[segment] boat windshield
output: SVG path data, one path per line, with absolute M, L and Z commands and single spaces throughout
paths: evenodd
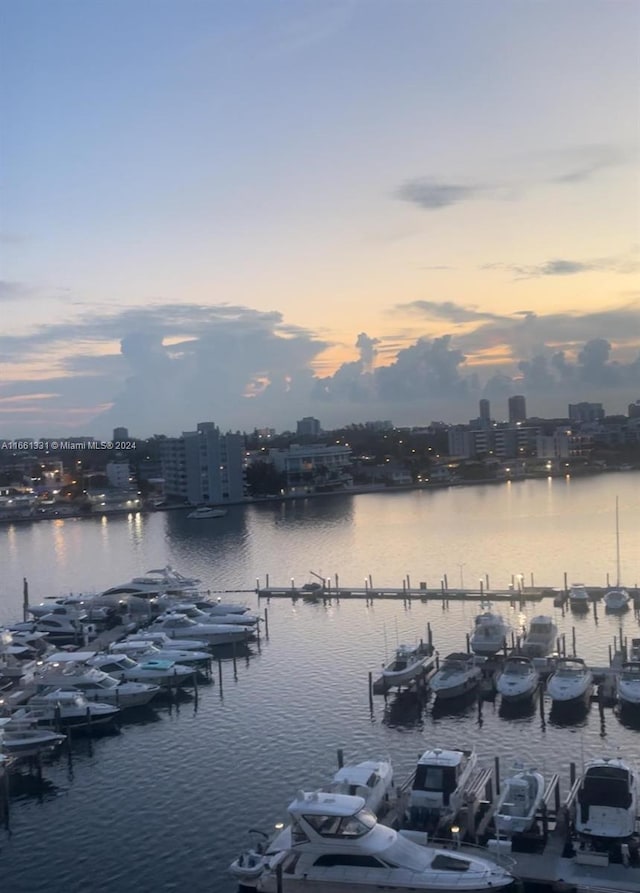
M 363 836 L 376 826 L 376 816 L 367 809 L 362 809 L 356 815 L 348 816 L 313 814 L 303 816 L 304 820 L 319 834 L 323 837 L 334 838 L 346 838 L 353 839 Z
M 570 677 L 585 674 L 585 667 L 580 664 L 559 664 L 556 670 L 556 675 L 562 677 Z
M 413 790 L 449 793 L 454 791 L 457 783 L 456 774 L 456 767 L 452 766 L 442 766 L 424 765 L 418 764 L 413 785 Z
M 588 770 L 578 795 L 579 802 L 583 805 L 600 806 L 628 809 L 632 801 L 630 773 L 625 769 L 608 766 L 601 766 Z
M 539 636 L 546 636 L 550 635 L 551 630 L 549 625 L 545 623 L 540 622 L 538 623 L 532 623 L 530 629 L 530 635 Z
M 522 675 L 526 675 L 532 670 L 529 664 L 518 662 L 508 662 L 505 668 L 505 672 L 509 675 L 514 675 L 518 676 Z

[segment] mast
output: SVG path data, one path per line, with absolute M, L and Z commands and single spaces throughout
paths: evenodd
M 619 529 L 619 497 L 616 495 L 616 511 L 615 515 L 616 519 L 616 568 L 617 572 L 616 583 L 616 587 L 620 587 L 620 579 L 621 575 L 620 568 L 620 552 Z

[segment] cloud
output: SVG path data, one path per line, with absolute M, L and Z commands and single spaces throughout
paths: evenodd
M 548 166 L 561 168 L 560 172 L 550 175 L 548 179 L 549 183 L 570 184 L 585 182 L 601 172 L 618 167 L 637 160 L 637 152 L 633 152 L 623 147 L 603 144 L 577 146 L 563 150 L 552 152 L 540 153 L 539 158 Z
M 513 273 L 515 280 L 519 280 L 544 277 L 568 276 L 591 272 L 606 272 L 618 274 L 629 274 L 637 272 L 640 268 L 640 262 L 638 258 L 638 250 L 634 248 L 622 255 L 595 258 L 584 260 L 576 260 L 564 258 L 554 258 L 535 265 L 521 265 L 497 263 L 483 265 L 482 269 L 492 269 L 503 270 Z
M 416 205 L 425 210 L 439 210 L 466 201 L 478 198 L 486 192 L 486 188 L 475 185 L 467 185 L 456 183 L 442 183 L 430 178 L 429 177 L 408 180 L 398 188 L 396 194 L 398 198 Z
M 18 282 L 4 280 L 0 280 L 0 302 L 17 300 L 28 297 L 32 294 L 32 290 L 27 286 Z
M 474 307 L 469 307 L 449 301 L 437 302 L 422 300 L 417 300 L 406 304 L 398 304 L 395 309 L 417 313 L 427 318 L 445 319 L 458 324 L 488 320 L 505 319 L 505 317 L 484 311 L 477 311 Z

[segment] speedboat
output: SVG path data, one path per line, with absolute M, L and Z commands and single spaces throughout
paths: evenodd
M 508 623 L 501 615 L 489 612 L 484 612 L 476 617 L 473 632 L 470 639 L 470 646 L 475 654 L 487 656 L 494 655 L 505 647 L 507 635 L 510 628 Z
M 130 634 L 126 637 L 125 641 L 130 641 L 132 640 L 149 642 L 157 647 L 161 649 L 177 649 L 183 651 L 197 651 L 202 652 L 206 651 L 208 643 L 206 641 L 189 638 L 181 639 L 168 635 L 164 632 L 144 629 Z
M 84 634 L 82 623 L 83 615 L 79 615 L 75 617 L 65 616 L 60 616 L 50 613 L 39 618 L 35 623 L 34 629 L 38 632 L 42 632 L 47 634 L 47 639 L 50 643 L 58 645 L 75 644 L 82 642 Z
M 172 660 L 152 658 L 137 662 L 125 654 L 99 654 L 88 660 L 89 664 L 122 681 L 143 682 L 156 686 L 165 687 L 178 686 L 193 683 L 194 668 L 179 664 Z
M 545 615 L 539 615 L 532 618 L 521 648 L 523 654 L 530 657 L 545 657 L 549 652 L 553 651 L 556 644 L 558 633 L 558 629 L 552 617 Z
M 617 696 L 621 707 L 640 707 L 640 659 L 624 662 L 621 670 L 616 679 Z
M 449 893 L 456 891 L 513 890 L 514 879 L 504 868 L 487 859 L 461 852 L 417 844 L 392 829 L 378 823 L 375 815 L 366 808 L 364 798 L 319 792 L 309 793 L 300 792 L 288 808 L 291 821 L 292 847 L 275 855 L 256 881 L 256 889 L 264 893 L 318 891 L 329 893 L 372 893 L 383 888 L 404 891 L 424 891 L 430 893 Z
M 33 721 L 40 725 L 67 727 L 107 725 L 113 723 L 120 713 L 119 708 L 108 704 L 90 701 L 80 692 L 57 689 L 48 692 L 36 695 L 29 699 L 26 706 L 18 709 L 12 715 L 13 719 Z
M 575 823 L 575 830 L 580 836 L 592 839 L 624 841 L 635 833 L 638 807 L 637 779 L 635 773 L 627 763 L 621 759 L 605 759 L 593 760 L 587 764 L 578 790 Z
M 477 688 L 482 675 L 481 669 L 475 664 L 473 655 L 465 653 L 453 653 L 446 657 L 442 665 L 430 682 L 431 689 L 438 698 L 452 698 L 460 696 Z
M 38 729 L 36 721 L 21 721 L 13 717 L 0 718 L 0 751 L 9 756 L 35 756 L 55 750 L 62 742 L 66 740 L 66 736 L 46 729 Z
M 176 614 L 181 614 L 186 616 L 197 622 L 207 624 L 211 623 L 227 625 L 228 624 L 244 626 L 248 627 L 257 625 L 259 620 L 258 616 L 247 613 L 215 614 L 202 610 L 193 604 L 186 604 L 182 603 L 167 609 L 165 613 L 160 615 L 158 619 Z
M 497 832 L 511 836 L 529 830 L 535 822 L 537 813 L 543 801 L 545 786 L 545 782 L 542 774 L 532 769 L 522 769 L 505 780 L 494 817 L 494 821 Z
M 435 659 L 433 648 L 421 642 L 416 645 L 399 645 L 392 660 L 382 669 L 382 677 L 386 686 L 397 686 L 406 685 L 418 676 L 426 673 L 434 665 Z
M 325 792 L 364 797 L 366 807 L 379 816 L 384 812 L 393 789 L 393 769 L 390 760 L 373 761 L 369 760 L 357 764 L 347 765 L 338 770 L 327 787 Z
M 195 510 L 186 515 L 188 519 L 204 520 L 224 517 L 228 512 L 224 509 L 215 508 L 208 506 L 198 506 Z
M 537 689 L 540 681 L 539 674 L 532 660 L 527 657 L 514 655 L 507 658 L 504 663 L 502 671 L 497 675 L 496 688 L 504 700 L 513 701 L 531 698 Z
M 474 774 L 477 763 L 477 754 L 473 751 L 449 750 L 434 749 L 424 752 L 418 762 L 414 776 L 409 799 L 407 820 L 410 829 L 420 831 L 429 831 L 447 818 L 453 818 L 463 805 L 467 789 Z
M 130 681 L 120 681 L 97 667 L 71 660 L 64 663 L 49 658 L 42 667 L 38 667 L 33 676 L 34 682 L 39 690 L 48 689 L 74 690 L 82 693 L 90 700 L 114 705 L 123 708 L 147 705 L 160 691 L 159 685 Z M 71 659 L 76 655 L 70 654 Z
M 145 640 L 132 640 L 112 644 L 109 649 L 110 653 L 125 654 L 135 660 L 140 661 L 151 659 L 162 659 L 173 660 L 180 664 L 194 668 L 206 668 L 211 662 L 211 652 L 162 648 L 156 647 L 152 642 Z
M 174 614 L 157 620 L 152 625 L 152 630 L 164 632 L 171 637 L 182 638 L 195 638 L 206 641 L 210 645 L 217 645 L 230 644 L 236 642 L 246 642 L 253 635 L 253 631 L 250 627 L 246 627 L 226 624 L 204 623 L 199 623 L 181 614 Z
M 618 587 L 610 590 L 605 593 L 604 598 L 605 610 L 612 613 L 625 611 L 629 609 L 630 597 L 628 592 L 626 589 Z
M 564 657 L 557 660 L 555 670 L 549 677 L 547 681 L 547 692 L 555 705 L 581 701 L 590 696 L 594 684 L 593 675 L 582 659 L 574 657 Z
M 590 599 L 589 594 L 583 583 L 573 583 L 570 588 L 569 593 L 569 602 L 572 609 L 580 611 L 585 611 L 589 609 Z

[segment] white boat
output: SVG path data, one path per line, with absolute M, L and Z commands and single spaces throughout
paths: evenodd
M 161 649 L 177 649 L 183 651 L 194 651 L 205 652 L 208 644 L 206 641 L 189 638 L 181 639 L 167 635 L 167 633 L 158 630 L 156 631 L 145 629 L 128 635 L 124 641 L 131 641 L 131 640 L 148 642 Z
M 393 660 L 383 667 L 382 677 L 386 686 L 397 686 L 406 685 L 418 676 L 427 673 L 435 664 L 435 655 L 432 647 L 421 642 L 416 645 L 410 645 L 400 644 L 396 650 Z
M 419 831 L 430 830 L 448 817 L 453 818 L 464 803 L 467 790 L 475 771 L 477 763 L 477 754 L 473 751 L 435 749 L 424 752 L 418 762 L 414 776 L 409 799 L 407 820 L 409 829 Z
M 416 844 L 392 829 L 378 823 L 374 814 L 366 808 L 364 798 L 319 792 L 309 793 L 300 792 L 289 806 L 292 843 L 290 848 L 275 855 L 256 882 L 256 889 L 265 893 L 275 893 L 278 889 L 286 893 L 371 893 L 382 889 L 436 893 L 459 891 L 509 890 L 514 883 L 513 877 L 503 868 L 487 859 L 461 852 Z
M 622 759 L 596 759 L 587 764 L 578 790 L 576 807 L 575 830 L 581 837 L 623 841 L 634 835 L 636 828 L 638 808 L 637 776 L 634 770 Z
M 606 592 L 603 599 L 605 606 L 605 610 L 612 613 L 619 613 L 628 610 L 630 603 L 630 596 L 628 592 L 625 588 L 617 587 Z
M 103 703 L 90 702 L 84 695 L 76 691 L 66 691 L 58 689 L 49 692 L 36 695 L 29 699 L 26 707 L 20 708 L 12 714 L 12 718 L 22 721 L 33 721 L 40 725 L 68 727 L 107 725 L 113 723 L 121 712 L 117 707 Z
M 188 514 L 186 518 L 190 519 L 205 520 L 224 517 L 228 512 L 224 509 L 215 508 L 208 506 L 200 506 Z
M 229 624 L 250 627 L 258 625 L 259 619 L 257 615 L 246 613 L 232 613 L 228 614 L 218 613 L 215 614 L 202 610 L 195 605 L 190 603 L 180 603 L 167 609 L 163 614 L 159 615 L 158 619 L 176 614 L 182 614 L 197 622 L 207 624 L 212 623 L 225 625 Z
M 554 650 L 557 641 L 558 629 L 552 617 L 545 615 L 538 615 L 531 619 L 527 633 L 523 641 L 521 648 L 523 654 L 530 657 L 544 657 Z
M 150 628 L 154 631 L 165 632 L 169 637 L 184 638 L 195 638 L 206 641 L 210 645 L 217 645 L 230 644 L 236 642 L 246 642 L 253 634 L 253 630 L 248 627 L 225 624 L 207 624 L 199 623 L 181 614 L 175 614 L 155 621 Z
M 79 691 L 89 700 L 114 705 L 122 708 L 142 706 L 147 704 L 160 692 L 159 685 L 129 681 L 120 681 L 97 667 L 76 661 L 61 662 L 53 656 L 33 673 L 33 682 L 39 692 L 45 689 L 52 690 Z M 68 655 L 72 657 L 80 657 L 82 653 Z
M 135 597 L 147 600 L 168 594 L 184 598 L 188 598 L 194 595 L 200 582 L 198 578 L 185 577 L 168 566 L 161 569 L 151 569 L 143 575 L 134 577 L 130 581 L 117 585 L 106 590 L 102 593 L 102 597 Z
M 36 721 L 21 721 L 13 717 L 0 717 L 0 751 L 7 756 L 19 756 L 24 757 L 35 756 L 55 750 L 60 744 L 66 740 L 66 736 L 46 729 L 38 728 Z
M 379 816 L 385 811 L 394 788 L 392 763 L 388 760 L 368 761 L 347 765 L 338 770 L 327 787 L 326 792 L 363 797 L 366 807 Z
M 494 655 L 505 647 L 508 633 L 510 628 L 506 620 L 500 615 L 488 611 L 478 615 L 475 619 L 474 629 L 470 639 L 470 646 L 475 654 L 487 656 Z
M 621 670 L 616 679 L 616 683 L 617 697 L 621 707 L 640 707 L 640 659 L 624 662 Z
M 59 645 L 70 644 L 76 644 L 83 641 L 84 631 L 81 621 L 84 615 L 80 615 L 76 617 L 63 616 L 59 616 L 52 614 L 48 614 L 39 618 L 35 623 L 35 631 L 46 633 L 48 641 L 53 644 Z
M 75 619 L 80 615 L 86 614 L 88 605 L 87 597 L 81 595 L 75 596 L 71 595 L 64 597 L 48 598 L 38 604 L 29 606 L 29 611 L 33 617 L 38 618 L 51 614 L 62 616 L 69 616 Z
M 547 681 L 547 692 L 555 705 L 581 701 L 589 697 L 593 688 L 593 675 L 582 659 L 574 657 L 564 657 L 557 660 L 555 670 L 549 677 Z
M 542 774 L 532 769 L 524 769 L 505 779 L 494 817 L 494 823 L 498 833 L 510 835 L 522 833 L 530 829 L 535 822 L 537 813 L 543 801 L 545 786 L 545 782 Z
M 109 653 L 125 654 L 137 661 L 152 659 L 167 659 L 194 668 L 206 668 L 211 662 L 211 653 L 204 651 L 158 648 L 151 641 L 131 639 L 120 643 L 113 643 L 109 649 Z
M 569 592 L 569 602 L 572 609 L 585 611 L 589 609 L 590 601 L 590 596 L 584 584 L 580 583 L 572 583 Z
M 482 674 L 481 669 L 475 664 L 473 655 L 462 653 L 452 653 L 445 658 L 443 664 L 430 681 L 431 689 L 439 699 L 459 697 L 478 687 Z
M 539 674 L 531 658 L 517 655 L 512 655 L 505 660 L 502 671 L 498 675 L 496 681 L 496 690 L 502 696 L 503 700 L 512 702 L 531 698 L 534 694 L 538 687 L 540 679 Z
M 156 686 L 165 687 L 179 686 L 192 683 L 194 671 L 192 667 L 179 664 L 172 660 L 152 658 L 138 662 L 125 654 L 98 654 L 90 659 L 87 663 L 122 681 L 141 682 Z

